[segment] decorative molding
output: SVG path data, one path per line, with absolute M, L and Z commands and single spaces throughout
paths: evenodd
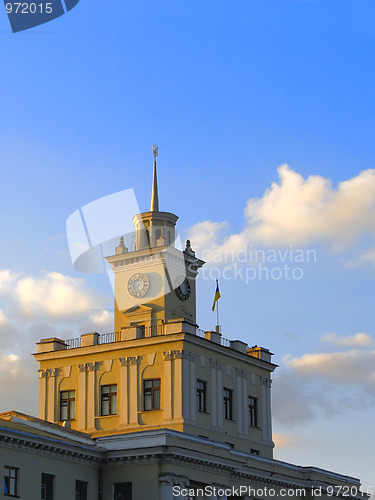
M 119 360 L 121 367 L 128 366 L 129 366 L 129 363 L 128 358 L 119 358 Z
M 182 350 L 173 350 L 172 352 L 175 360 L 176 359 L 191 359 L 192 353 L 188 351 L 184 350 L 180 349 Z
M 165 483 L 171 485 L 177 484 L 178 480 L 178 476 L 172 473 L 162 473 L 160 474 L 159 475 L 159 483 Z
M 166 361 L 170 361 L 173 359 L 188 359 L 194 361 L 195 361 L 196 357 L 197 356 L 193 355 L 190 351 L 182 350 L 183 349 L 179 350 L 175 350 L 163 352 L 165 362 Z
M 261 386 L 262 385 L 263 385 L 267 387 L 267 388 L 271 388 L 271 386 L 272 380 L 266 377 L 260 377 Z
M 151 366 L 154 365 L 156 358 L 156 353 L 152 353 L 154 354 L 148 354 L 147 357 L 148 364 Z
M 246 371 L 242 369 L 236 368 L 235 371 L 236 369 L 236 374 L 237 376 L 242 378 L 246 378 Z
M 65 366 L 63 369 L 64 376 L 65 378 L 69 378 L 71 376 L 71 372 L 72 366 Z
M 140 364 L 141 362 L 142 357 L 140 356 L 136 357 L 133 357 L 119 358 L 120 365 L 123 366 L 128 366 Z
M 139 356 L 137 357 L 130 357 L 128 358 L 130 365 L 135 365 L 140 364 L 140 358 Z
M 188 488 L 186 487 L 190 486 L 190 481 L 188 477 L 187 476 L 183 476 L 179 475 L 178 478 L 178 485 L 182 488 Z
M 95 371 L 96 369 L 96 363 L 88 363 L 84 364 L 79 364 L 78 367 L 80 373 L 91 371 Z
M 222 366 L 222 362 L 221 364 L 220 362 L 216 360 L 210 359 L 210 364 L 212 368 L 217 368 L 215 369 L 221 370 Z
M 106 371 L 109 372 L 112 370 L 113 362 L 113 360 L 105 360 L 103 363 Z
M 4 435 L 0 435 L 0 445 L 5 447 L 29 450 L 34 452 L 39 455 L 41 454 L 49 456 L 57 457 L 68 462 L 75 461 L 75 462 L 95 463 L 101 464 L 103 461 L 102 451 L 93 449 L 93 454 L 86 451 L 77 451 L 70 449 L 68 444 L 66 448 L 60 445 L 56 446 L 38 441 L 31 441 L 30 439 L 21 437 L 13 437 Z
M 38 370 L 40 377 L 38 378 L 43 378 L 54 377 L 58 376 L 60 372 L 60 369 L 58 368 L 54 368 L 56 369 L 51 369 L 41 370 L 43 369 Z

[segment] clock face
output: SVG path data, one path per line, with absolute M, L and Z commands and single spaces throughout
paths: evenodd
M 149 289 L 149 278 L 143 273 L 136 273 L 129 278 L 127 286 L 128 291 L 132 296 L 137 297 L 143 297 Z
M 186 277 L 183 282 L 175 289 L 176 293 L 179 298 L 179 299 L 183 301 L 188 299 L 190 295 L 191 291 L 191 286 L 189 281 Z M 181 282 L 181 279 L 179 279 L 179 282 Z

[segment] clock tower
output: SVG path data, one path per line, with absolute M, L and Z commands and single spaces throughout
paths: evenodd
M 179 238 L 175 227 L 178 217 L 172 213 L 159 210 L 156 160 L 159 148 L 153 146 L 154 161 L 153 170 L 153 180 L 150 211 L 135 215 L 133 219 L 135 230 L 135 248 L 128 250 L 122 237 L 114 255 L 106 258 L 113 267 L 115 287 L 115 330 L 123 338 L 127 338 L 127 330 L 132 337 L 135 329 L 137 338 L 148 337 L 163 334 L 166 324 L 182 319 L 195 325 L 196 321 L 196 279 L 199 269 L 205 262 L 196 257 L 188 239 L 184 251 L 179 249 Z
M 129 434 L 129 446 L 136 447 L 138 432 L 173 432 L 176 439 L 191 449 L 192 456 L 196 457 L 197 447 L 209 446 L 212 461 L 212 443 L 220 443 L 221 450 L 228 449 L 272 459 L 273 448 L 271 420 L 270 375 L 276 367 L 271 361 L 271 352 L 258 346 L 248 347 L 244 341 L 223 339 L 220 332 L 198 329 L 196 323 L 196 277 L 204 262 L 196 257 L 188 240 L 181 249 L 176 229 L 177 215 L 159 210 L 156 161 L 158 151 L 154 145 L 153 179 L 150 211 L 134 215 L 134 235 L 128 249 L 122 236 L 113 256 L 106 257 L 114 272 L 115 292 L 115 319 L 114 332 L 103 334 L 92 332 L 83 334 L 77 339 L 62 340 L 54 337 L 40 340 L 35 358 L 40 362 L 39 395 L 39 417 L 87 433 L 96 438 L 110 436 L 115 444 L 123 433 Z

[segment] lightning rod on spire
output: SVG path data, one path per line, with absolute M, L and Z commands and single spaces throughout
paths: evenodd
M 153 181 L 152 191 L 151 206 L 151 211 L 159 211 L 158 189 L 157 182 L 156 157 L 157 159 L 158 153 L 158 147 L 154 144 L 152 150 L 153 151 L 154 159 Z

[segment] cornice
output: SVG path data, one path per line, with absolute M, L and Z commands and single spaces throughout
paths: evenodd
M 55 457 L 60 458 L 69 457 L 69 460 L 94 464 L 100 464 L 103 459 L 103 450 L 95 449 L 90 449 L 86 447 L 77 446 L 72 443 L 67 443 L 42 436 L 35 436 L 18 431 L 14 431 L 6 429 L 0 429 L 0 446 L 28 451 Z

